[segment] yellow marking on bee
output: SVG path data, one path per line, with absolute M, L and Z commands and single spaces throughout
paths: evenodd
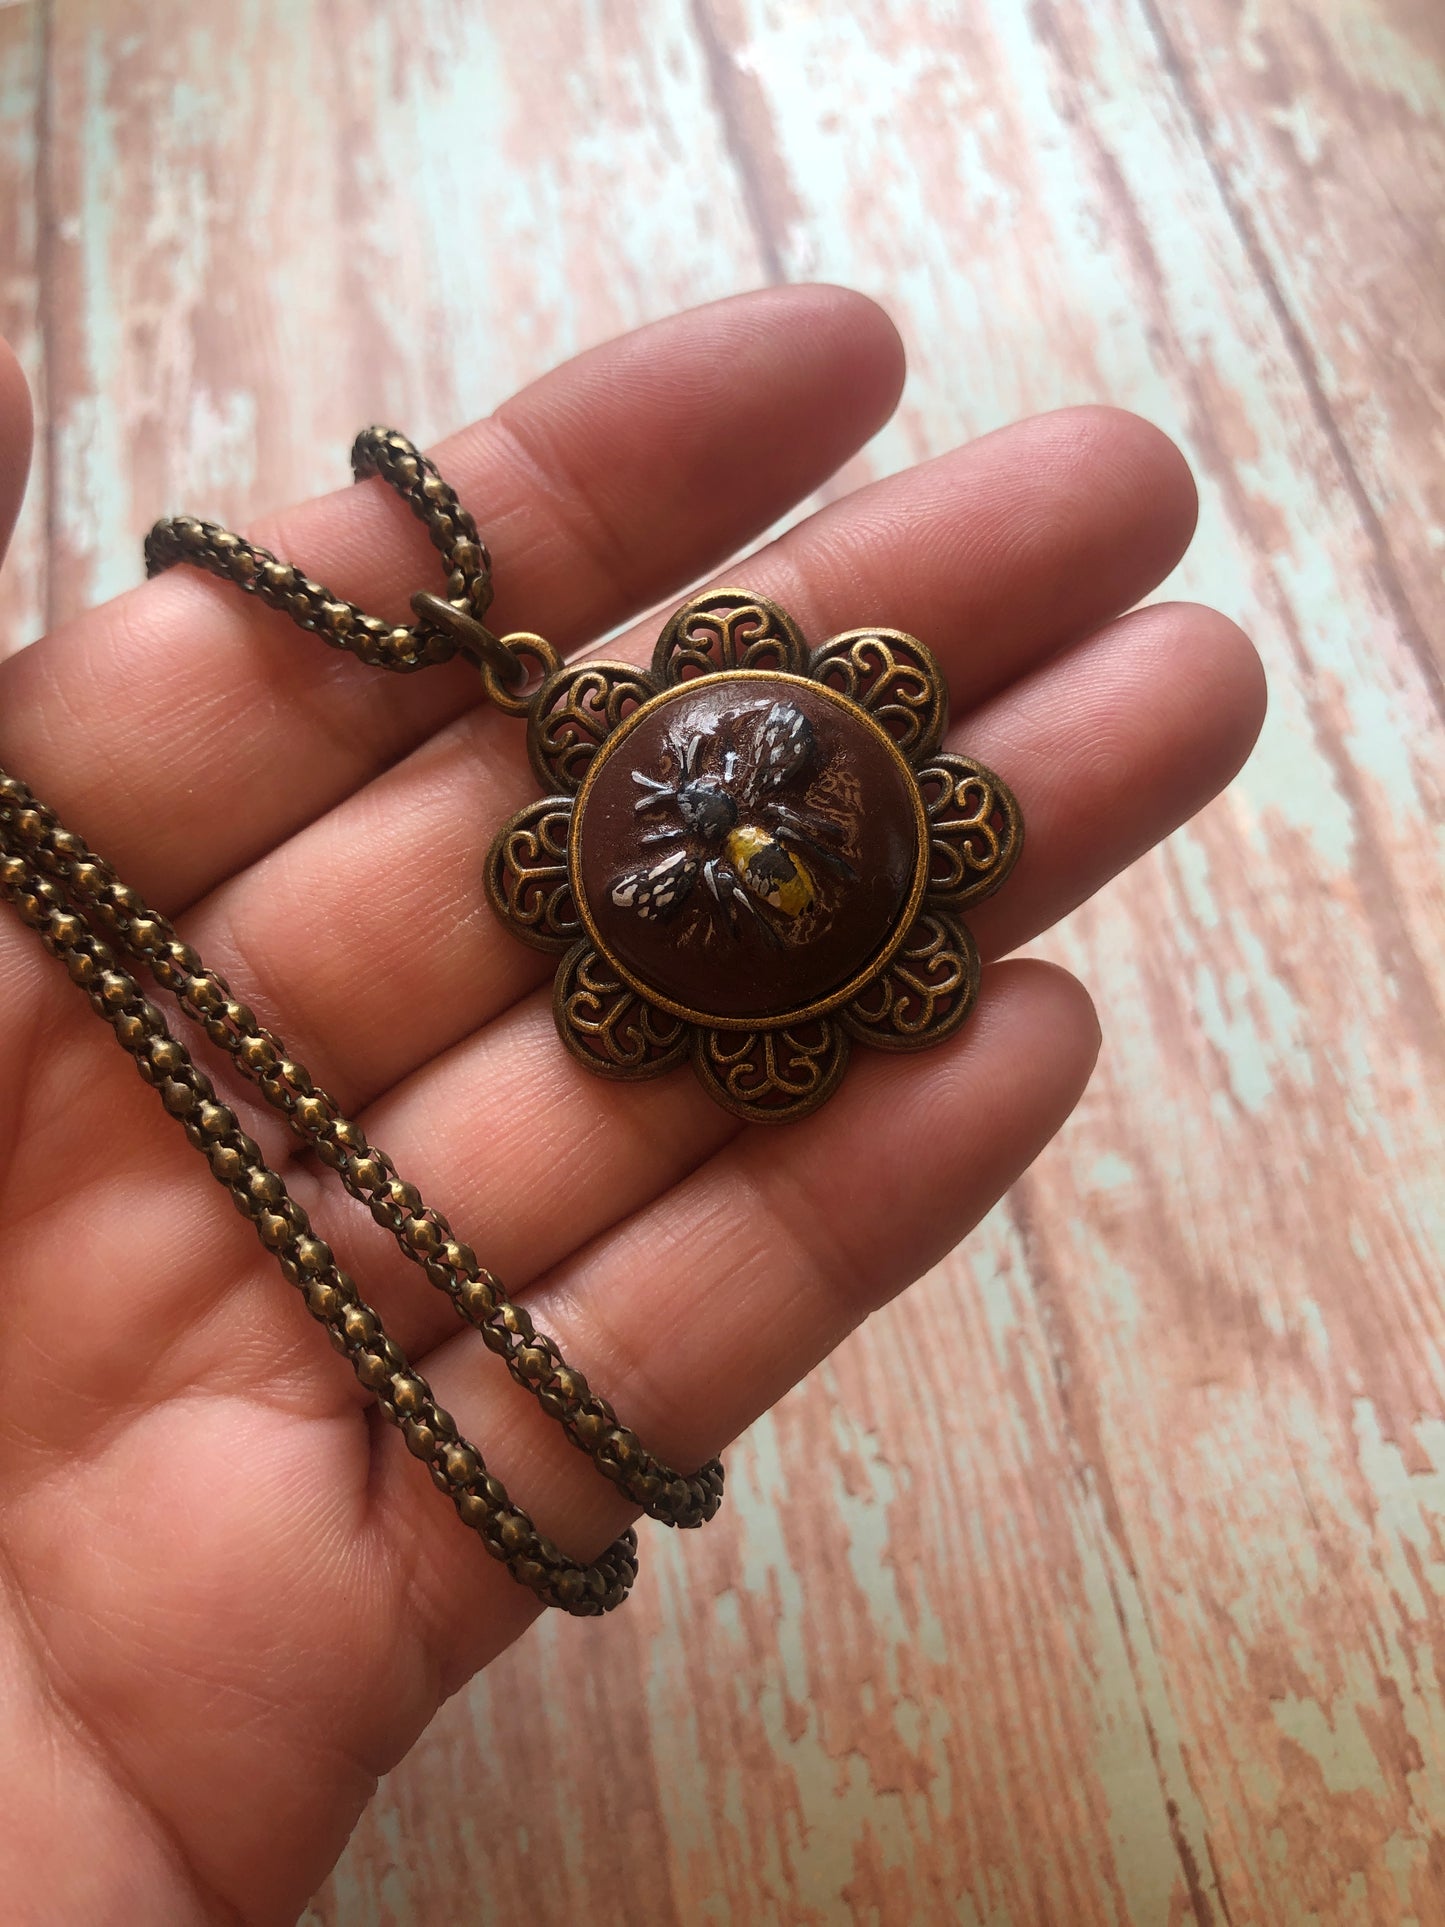
M 769 831 L 758 826 L 738 826 L 729 832 L 724 845 L 727 859 L 751 890 L 771 907 L 790 917 L 799 916 L 813 906 L 815 895 L 812 879 L 799 858 L 781 844 Z

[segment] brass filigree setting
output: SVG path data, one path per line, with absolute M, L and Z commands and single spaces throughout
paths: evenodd
M 835 689 L 868 711 L 891 735 L 901 751 L 915 762 L 933 752 L 942 740 L 948 721 L 948 691 L 931 653 L 905 632 L 882 629 L 861 629 L 845 633 L 821 645 L 812 656 L 811 673 L 820 683 Z
M 997 775 L 978 763 L 957 755 L 944 753 L 931 757 L 917 774 L 930 826 L 929 896 L 957 910 L 987 898 L 1002 884 L 1017 858 L 1023 839 L 1022 817 L 1014 795 Z
M 697 1031 L 693 1064 L 704 1087 L 719 1105 L 750 1121 L 785 1121 L 814 1111 L 835 1090 L 846 1069 L 850 1039 L 839 1023 L 823 1016 L 778 1029 L 748 1031 L 701 1029 Z
M 900 1052 L 944 1040 L 959 1028 L 972 1009 L 980 982 L 980 957 L 970 932 L 935 905 L 920 914 L 888 965 L 842 1012 L 842 1022 L 854 1037 L 877 1048 Z
M 528 740 L 529 756 L 541 783 L 575 794 L 580 788 L 589 764 L 602 742 L 615 731 L 628 712 L 658 693 L 654 678 L 630 665 L 597 660 L 563 667 L 547 678 L 537 693 Z
M 553 1012 L 565 1047 L 594 1073 L 617 1079 L 656 1077 L 687 1060 L 716 1102 L 749 1121 L 781 1121 L 811 1113 L 839 1086 L 854 1042 L 891 1052 L 919 1049 L 953 1036 L 973 1009 L 980 978 L 979 950 L 957 914 L 999 887 L 1019 857 L 1024 826 L 1009 787 L 980 763 L 942 748 L 948 721 L 947 684 L 930 650 L 905 632 L 867 627 L 836 636 L 810 652 L 793 619 L 775 603 L 740 589 L 714 589 L 687 602 L 664 625 L 649 669 L 594 660 L 553 670 L 540 685 L 528 717 L 528 755 L 551 794 L 514 815 L 497 833 L 485 864 L 488 896 L 501 921 L 532 946 L 560 953 Z
M 622 980 L 610 962 L 585 939 L 570 950 L 558 970 L 554 991 L 554 1015 L 564 1044 L 580 1061 L 599 1075 L 615 1078 L 652 1077 L 685 1062 L 692 1045 L 692 1029 L 686 1022 L 655 1006 Z
M 572 898 L 568 867 L 568 844 L 571 828 L 572 798 L 551 796 L 527 805 L 510 818 L 493 840 L 485 866 L 484 879 L 488 897 L 496 914 L 517 936 L 535 948 L 554 951 L 568 949 L 583 933 Z
M 804 674 L 808 664 L 808 647 L 792 618 L 775 603 L 740 590 L 716 589 L 699 595 L 683 605 L 664 626 L 653 654 L 652 675 L 659 686 L 671 686 L 692 677 L 745 670 L 770 670 L 783 673 Z

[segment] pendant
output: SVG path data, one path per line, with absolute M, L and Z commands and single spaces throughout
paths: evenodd
M 942 749 L 948 710 L 947 685 L 932 653 L 914 637 L 885 628 L 848 631 L 809 651 L 795 623 L 780 606 L 740 589 L 715 589 L 688 601 L 663 627 L 649 673 L 617 662 L 586 661 L 554 670 L 529 704 L 528 755 L 547 795 L 515 814 L 495 836 L 485 865 L 488 896 L 501 921 L 527 944 L 560 954 L 552 1007 L 563 1044 L 588 1069 L 613 1079 L 655 1077 L 690 1059 L 705 1089 L 728 1110 L 748 1120 L 791 1120 L 814 1110 L 839 1086 L 853 1042 L 896 1052 L 941 1043 L 962 1025 L 978 994 L 979 951 L 958 915 L 1001 885 L 1022 848 L 1022 816 L 1007 785 L 980 764 Z

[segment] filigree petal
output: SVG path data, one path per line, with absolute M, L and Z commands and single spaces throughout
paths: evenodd
M 617 1079 L 643 1079 L 663 1074 L 687 1060 L 692 1044 L 693 1025 L 657 1008 L 621 980 L 614 968 L 587 940 L 575 945 L 558 967 L 552 1008 L 559 1033 L 568 1050 L 594 1073 Z
M 963 756 L 942 752 L 932 757 L 917 773 L 928 817 L 930 837 L 928 900 L 957 911 L 992 894 L 1003 882 L 1017 861 L 1023 842 L 1023 818 L 1016 799 L 1006 784 L 992 770 Z
M 818 1108 L 835 1091 L 846 1067 L 850 1039 L 833 1019 L 825 1016 L 780 1029 L 748 1031 L 698 1028 L 693 1064 L 705 1089 L 724 1108 L 748 1121 L 783 1121 L 799 1118 Z
M 662 630 L 653 655 L 652 672 L 660 684 L 670 687 L 694 677 L 739 669 L 803 674 L 807 665 L 807 647 L 794 621 L 778 604 L 739 588 L 716 588 L 691 599 L 676 611 Z
M 892 738 L 901 752 L 915 764 L 932 755 L 942 740 L 948 721 L 947 680 L 931 651 L 915 637 L 896 629 L 866 628 L 845 632 L 828 640 L 812 653 L 808 672 L 816 680 L 850 698 L 874 717 Z
M 575 795 L 598 748 L 629 712 L 658 694 L 658 686 L 647 672 L 629 664 L 610 661 L 585 661 L 564 666 L 550 675 L 538 691 L 529 721 L 527 740 L 529 757 L 541 783 Z
M 583 932 L 568 878 L 568 844 L 572 820 L 572 798 L 552 795 L 529 804 L 509 819 L 495 836 L 485 862 L 484 877 L 487 896 L 497 916 L 516 937 L 541 950 L 558 953 L 575 944 Z
M 855 1038 L 875 1048 L 893 1051 L 917 1050 L 942 1041 L 961 1027 L 977 998 L 981 965 L 976 944 L 967 929 L 941 910 L 925 908 L 884 971 L 839 1013 L 841 1023 Z

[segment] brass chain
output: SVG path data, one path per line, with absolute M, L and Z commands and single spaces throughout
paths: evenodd
M 395 626 L 369 614 L 244 537 L 214 523 L 185 516 L 158 521 L 145 540 L 146 571 L 151 577 L 183 561 L 204 569 L 279 610 L 332 647 L 347 650 L 371 666 L 406 673 L 447 661 L 467 650 L 459 632 L 421 621 L 414 627 Z M 491 558 L 472 518 L 430 461 L 397 432 L 373 426 L 357 436 L 350 461 L 358 481 L 377 474 L 398 494 L 424 524 L 447 569 L 446 599 L 461 615 L 480 625 L 492 601 Z
M 541 1534 L 440 1406 L 290 1194 L 124 962 L 144 968 L 371 1214 L 580 1451 L 643 1512 L 672 1526 L 694 1527 L 713 1517 L 721 1501 L 724 1469 L 716 1459 L 683 1476 L 654 1457 L 477 1260 L 475 1253 L 328 1095 L 179 935 L 17 779 L 0 770 L 0 894 L 61 961 L 245 1215 L 382 1410 L 490 1552 L 546 1604 L 583 1616 L 609 1611 L 625 1598 L 636 1575 L 636 1534 L 629 1529 L 591 1566 L 571 1559 Z M 183 559 L 230 580 L 369 664 L 407 671 L 466 652 L 514 713 L 530 707 L 518 690 L 530 660 L 546 673 L 558 658 L 538 637 L 493 638 L 479 621 L 491 600 L 490 559 L 470 517 L 431 464 L 395 431 L 371 429 L 358 438 L 352 462 L 358 476 L 379 473 L 425 523 L 448 568 L 446 615 L 427 621 L 439 598 L 415 597 L 422 618 L 414 630 L 383 624 L 238 535 L 188 517 L 157 524 L 145 546 L 151 574 Z

